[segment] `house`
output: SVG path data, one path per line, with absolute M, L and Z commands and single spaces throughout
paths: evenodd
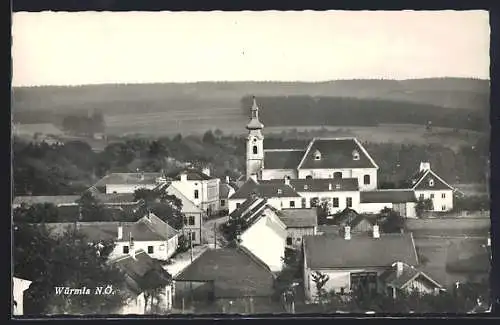
M 154 189 L 160 182 L 164 181 L 163 173 L 155 172 L 151 173 L 139 172 L 133 173 L 112 173 L 105 176 L 94 185 L 95 188 L 108 194 L 111 193 L 134 193 L 138 189 Z
M 272 272 L 279 272 L 283 267 L 283 260 L 285 251 L 287 234 L 286 226 L 280 219 L 278 215 L 279 211 L 270 204 L 267 199 L 257 196 L 253 196 L 248 199 L 237 209 L 230 214 L 230 220 L 234 220 L 238 219 L 243 221 L 244 227 L 242 227 L 239 239 L 240 246 L 244 247 L 268 265 Z
M 229 199 L 236 191 L 236 189 L 230 184 L 230 180 L 228 176 L 227 176 L 225 180 L 225 182 L 221 182 L 219 188 L 219 201 L 220 199 L 219 206 L 221 211 L 224 211 L 229 210 Z
M 206 251 L 191 264 L 184 269 L 175 279 L 176 299 L 176 306 L 179 310 L 183 304 L 186 309 L 193 306 L 199 310 L 214 313 L 267 313 L 276 312 L 279 307 L 272 300 L 274 284 L 274 276 L 269 267 L 261 260 L 247 249 L 241 246 L 216 249 L 210 249 Z
M 172 309 L 173 296 L 174 294 L 172 277 L 162 266 L 160 262 L 152 258 L 142 249 L 137 250 L 131 249 L 128 254 L 110 261 L 110 263 L 122 271 L 125 277 L 126 288 L 128 292 L 128 299 L 126 303 L 119 312 L 119 314 L 135 314 L 158 313 L 163 313 Z
M 55 236 L 63 234 L 66 231 L 75 228 L 88 237 L 91 242 L 98 242 L 110 240 L 114 240 L 116 244 L 114 249 L 110 256 L 111 259 L 127 255 L 133 248 L 137 250 L 142 249 L 146 251 L 148 255 L 156 259 L 163 260 L 167 260 L 176 252 L 178 245 L 179 232 L 151 213 L 135 222 L 88 222 L 66 223 L 49 223 L 45 224 L 49 231 Z
M 400 262 L 415 266 L 419 264 L 415 244 L 411 233 L 406 234 L 379 234 L 378 227 L 374 227 L 373 235 L 361 234 L 351 234 L 349 227 L 344 227 L 343 236 L 330 235 L 305 236 L 303 240 L 304 268 L 304 285 L 306 302 L 312 302 L 317 295 L 314 280 L 315 273 L 326 274 L 329 278 L 324 287 L 327 292 L 333 291 L 341 294 L 348 293 L 359 288 L 378 291 L 384 288 L 379 278 L 381 274 L 391 269 L 394 262 Z
M 172 195 L 181 200 L 182 206 L 182 213 L 184 214 L 183 227 L 183 234 L 190 237 L 193 244 L 197 245 L 201 244 L 202 240 L 202 226 L 205 214 L 205 212 L 194 203 L 190 200 L 180 191 L 173 185 L 169 183 L 161 184 L 157 189 L 169 195 Z
M 401 262 L 397 262 L 392 265 L 390 269 L 383 273 L 380 277 L 381 282 L 385 284 L 387 293 L 395 299 L 400 292 L 408 293 L 417 292 L 423 294 L 437 294 L 444 290 L 443 286 L 436 281 L 427 274 L 415 267 Z
M 342 232 L 346 226 L 349 227 L 351 233 L 361 233 L 372 232 L 374 228 L 377 224 L 377 218 L 371 215 L 359 214 L 354 210 L 349 208 L 347 208 L 335 215 L 334 214 L 333 224 L 337 226 L 338 234 L 342 234 Z
M 380 189 L 378 190 L 360 192 L 360 203 L 359 208 L 357 211 L 361 213 L 366 213 L 377 214 L 382 210 L 386 208 L 392 209 L 397 212 L 402 216 L 408 218 L 416 218 L 416 212 L 415 207 L 417 200 L 414 190 L 402 189 Z
M 246 181 L 244 185 L 237 190 L 229 199 L 229 213 L 231 213 L 235 210 L 252 195 L 257 195 L 268 199 L 268 203 L 277 209 L 292 208 L 300 207 L 302 203 L 302 198 L 291 186 L 287 179 L 279 182 L 263 181 L 258 181 L 254 176 Z
M 285 209 L 278 212 L 278 215 L 281 221 L 285 224 L 287 232 L 286 245 L 296 248 L 301 248 L 302 244 L 302 237 L 309 235 L 316 235 L 317 229 L 317 212 L 315 208 L 308 209 Z
M 13 277 L 12 282 L 13 288 L 12 286 L 13 294 L 12 298 L 13 310 L 13 315 L 24 315 L 23 305 L 24 307 L 24 295 L 25 291 L 29 288 L 32 282 L 28 280 L 16 277 Z
M 220 179 L 210 176 L 210 169 L 205 168 L 201 171 L 191 167 L 180 170 L 180 171 L 168 176 L 168 178 L 172 185 L 182 193 L 187 198 L 206 213 L 209 216 L 218 213 L 219 209 L 219 187 Z
M 262 133 L 264 126 L 259 119 L 259 108 L 254 97 L 251 112 L 251 118 L 246 127 L 248 131 L 246 143 L 246 178 L 256 176 L 259 180 L 280 179 L 287 177 L 291 179 L 317 178 L 321 179 L 330 178 L 354 178 L 358 179 L 360 190 L 373 190 L 377 188 L 377 176 L 378 166 L 360 142 L 355 138 L 313 138 L 305 148 L 264 149 L 264 137 Z
M 412 176 L 408 182 L 410 189 L 414 191 L 418 200 L 430 199 L 433 203 L 433 207 L 432 211 L 441 212 L 449 211 L 453 209 L 453 197 L 455 189 L 440 177 L 432 170 L 429 162 L 421 162 L 420 165 L 419 171 Z

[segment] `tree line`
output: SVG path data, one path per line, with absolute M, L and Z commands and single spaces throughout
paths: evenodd
M 318 126 L 322 125 L 341 126 L 345 125 L 358 126 L 376 126 L 380 124 L 413 124 L 426 125 L 430 120 L 434 126 L 483 131 L 489 127 L 489 108 L 486 104 L 484 109 L 466 109 L 448 108 L 427 104 L 376 99 L 361 99 L 344 97 L 306 96 L 264 96 L 259 98 L 260 118 L 264 125 L 273 126 Z M 252 103 L 252 96 L 246 96 L 241 99 L 241 108 L 247 116 Z

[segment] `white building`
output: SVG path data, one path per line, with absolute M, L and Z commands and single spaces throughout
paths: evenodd
M 248 199 L 237 209 L 230 215 L 230 219 L 244 219 L 246 226 L 242 231 L 240 235 L 240 246 L 243 246 L 265 263 L 269 267 L 272 272 L 278 272 L 282 270 L 283 266 L 283 261 L 286 245 L 287 233 L 286 226 L 280 219 L 278 215 L 278 210 L 268 203 L 267 199 L 257 197 L 253 197 Z
M 416 213 L 415 206 L 417 201 L 414 190 L 405 189 L 379 189 L 381 190 L 367 191 L 360 192 L 360 203 L 359 207 L 356 211 L 360 213 L 371 214 L 376 214 L 385 208 L 392 209 L 397 212 L 402 216 L 408 218 L 416 218 Z
M 210 171 L 207 167 L 201 171 L 192 168 L 188 168 L 181 171 L 172 177 L 171 184 L 187 198 L 206 213 L 209 216 L 219 212 L 219 188 L 220 180 L 210 176 Z
M 419 170 L 409 181 L 411 188 L 415 193 L 418 200 L 432 199 L 433 209 L 432 211 L 441 212 L 449 211 L 453 209 L 454 188 L 440 177 L 433 171 L 431 169 L 430 163 L 421 161 Z
M 121 194 L 122 193 L 133 193 L 139 189 L 154 189 L 159 183 L 163 177 L 162 173 L 152 173 L 138 172 L 136 173 L 112 173 L 105 176 L 96 183 L 94 187 L 101 191 L 108 194 L 113 193 Z
M 157 217 L 153 214 L 149 214 L 136 222 L 88 222 L 68 223 L 51 223 L 46 225 L 53 235 L 58 235 L 62 234 L 67 230 L 76 227 L 76 229 L 84 234 L 93 242 L 99 242 L 109 240 L 114 240 L 116 245 L 109 258 L 112 259 L 128 255 L 132 249 L 138 250 L 143 249 L 150 257 L 162 260 L 167 260 L 174 254 L 178 247 L 178 242 L 179 232 Z
M 16 277 L 13 277 L 13 294 L 12 299 L 13 297 L 12 305 L 13 303 L 13 315 L 23 315 L 24 313 L 24 307 L 23 309 L 24 301 L 24 295 L 25 291 L 29 288 L 32 282 L 32 281 L 27 280 Z
M 221 182 L 220 184 L 219 191 L 219 199 L 220 201 L 219 206 L 221 211 L 228 210 L 229 210 L 229 199 L 236 191 L 234 187 L 230 184 L 230 180 L 228 176 L 226 176 L 225 182 Z
M 246 161 L 247 179 L 254 175 L 259 179 L 265 180 L 289 178 L 296 179 L 312 178 L 316 179 L 335 178 L 357 178 L 360 190 L 373 190 L 377 188 L 377 176 L 378 166 L 360 142 L 355 138 L 313 138 L 306 148 L 293 148 L 268 150 L 264 148 L 264 138 L 262 134 L 263 124 L 259 121 L 258 114 L 259 109 L 254 98 L 251 114 L 251 119 L 247 126 L 249 133 L 247 139 L 247 154 Z

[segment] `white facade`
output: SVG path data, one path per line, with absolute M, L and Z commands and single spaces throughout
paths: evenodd
M 279 210 L 283 209 L 296 208 L 301 208 L 302 201 L 302 197 L 268 197 L 267 199 L 269 204 L 275 208 Z M 239 204 L 241 204 L 247 200 L 245 199 L 229 199 L 228 209 L 230 214 L 231 213 L 238 208 Z
M 115 193 L 119 194 L 132 193 L 139 189 L 147 189 L 152 190 L 158 185 L 156 184 L 106 184 L 106 194 L 111 194 Z
M 260 130 L 250 130 L 247 137 L 246 152 L 246 164 L 247 168 L 246 172 L 247 178 L 250 175 L 258 175 L 263 168 L 264 154 L 263 142 L 264 138 Z
M 272 272 L 278 272 L 282 270 L 286 244 L 286 227 L 274 214 L 267 210 L 266 212 L 266 216 L 261 217 L 257 222 L 243 232 L 240 237 L 241 241 L 240 244 L 246 248 L 265 263 L 270 268 Z M 275 226 L 281 228 L 284 233 L 284 237 L 278 233 L 268 225 L 269 220 L 275 224 Z
M 27 280 L 15 277 L 13 279 L 13 302 L 12 300 L 13 308 L 13 314 L 16 315 L 23 315 L 24 313 L 23 304 L 24 306 L 24 292 L 28 289 L 32 282 L 32 281 Z
M 126 315 L 141 315 L 149 313 L 151 310 L 150 301 L 148 301 L 146 307 L 146 299 L 144 293 L 140 293 L 139 295 L 129 299 L 124 306 L 120 309 L 119 314 Z M 153 302 L 159 307 L 160 311 L 168 311 L 172 309 L 173 294 L 173 290 L 172 285 L 167 285 L 162 291 L 159 296 L 159 302 Z
M 431 199 L 433 203 L 433 210 L 431 211 L 440 212 L 449 211 L 453 209 L 453 192 L 450 188 L 450 190 L 415 190 L 415 194 L 418 199 L 422 198 L 423 199 Z
M 172 182 L 172 185 L 188 199 L 201 209 L 209 214 L 219 211 L 219 186 L 220 180 L 216 178 L 205 180 L 188 180 L 186 175 L 181 174 L 181 179 Z
M 358 178 L 359 190 L 373 190 L 377 189 L 377 168 L 355 168 L 351 169 L 298 169 L 298 179 L 304 179 L 309 176 L 315 179 L 323 179 L 334 178 L 335 173 L 336 173 L 343 178 Z M 365 183 L 365 175 L 367 179 Z
M 229 213 L 231 213 L 238 208 L 240 204 L 244 203 L 247 200 L 245 199 L 228 199 L 228 207 Z
M 385 208 L 393 209 L 393 204 L 391 203 L 360 203 L 359 207 L 359 211 L 355 209 L 356 212 L 361 213 L 372 214 L 376 214 L 378 213 Z
M 348 205 L 348 201 L 352 203 L 351 208 L 356 211 L 359 209 L 360 201 L 360 196 L 359 191 L 329 191 L 327 192 L 298 192 L 305 200 L 305 208 L 311 208 L 311 199 L 317 198 L 320 203 L 325 200 L 329 202 L 330 207 L 330 213 L 333 214 L 344 210 Z M 338 206 L 335 204 L 338 200 Z
M 166 241 L 142 241 L 134 240 L 133 248 L 137 251 L 143 249 L 150 257 L 161 260 L 167 260 L 174 254 L 177 249 L 178 245 L 178 234 Z M 112 259 L 118 258 L 126 255 L 130 255 L 131 249 L 129 240 L 117 240 L 115 247 L 111 254 L 109 258 Z

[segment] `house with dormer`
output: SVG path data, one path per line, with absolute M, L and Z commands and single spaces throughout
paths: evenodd
M 422 200 L 429 199 L 433 202 L 433 207 L 432 211 L 439 212 L 445 212 L 453 209 L 453 201 L 455 189 L 432 170 L 429 162 L 421 162 L 419 169 L 408 181 L 409 188 L 415 193 L 417 200 Z

